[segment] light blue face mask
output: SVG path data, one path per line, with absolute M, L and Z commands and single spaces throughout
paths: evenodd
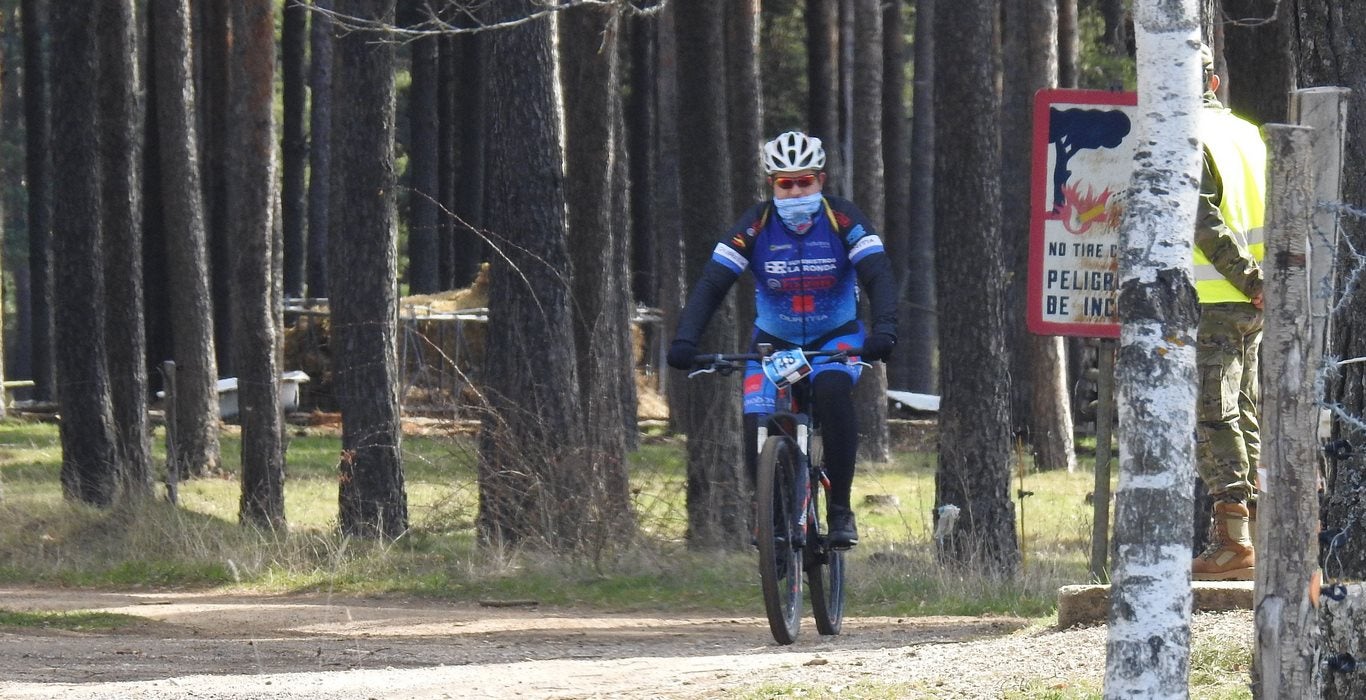
M 810 227 L 813 218 L 820 208 L 822 200 L 822 194 L 818 192 L 806 196 L 774 200 L 775 207 L 779 216 L 785 224 L 798 233 L 803 233 Z

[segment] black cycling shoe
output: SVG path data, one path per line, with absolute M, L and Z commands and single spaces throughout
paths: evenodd
M 838 506 L 831 504 L 828 509 L 828 516 L 830 529 L 828 535 L 831 547 L 840 549 L 852 547 L 857 544 L 859 539 L 854 514 L 851 508 L 847 506 Z

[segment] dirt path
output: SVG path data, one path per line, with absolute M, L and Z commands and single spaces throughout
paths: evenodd
M 808 618 L 797 645 L 777 647 L 760 618 L 593 613 L 540 607 L 498 608 L 393 598 L 347 598 L 311 595 L 268 596 L 153 592 L 104 592 L 0 588 L 0 608 L 15 611 L 102 611 L 137 616 L 140 622 L 117 630 L 93 632 L 0 627 L 0 698 L 309 698 L 630 697 L 675 698 L 722 697 L 769 684 L 807 683 L 836 690 L 860 683 L 909 683 L 908 694 L 929 697 L 999 697 L 1002 691 L 1036 678 L 1064 684 L 1079 678 L 1099 679 L 1103 671 L 1104 629 L 1019 632 L 1024 620 L 995 618 L 857 618 L 847 620 L 841 637 L 820 638 Z

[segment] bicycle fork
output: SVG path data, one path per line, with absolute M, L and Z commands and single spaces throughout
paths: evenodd
M 797 446 L 799 458 L 791 483 L 790 502 L 793 506 L 791 515 L 794 519 L 793 526 L 793 549 L 803 548 L 806 544 L 807 525 L 816 517 L 811 496 L 811 472 L 809 452 L 810 434 L 809 418 L 804 415 L 796 414 L 788 416 L 792 419 L 795 435 L 792 436 Z M 768 422 L 763 422 L 758 427 L 758 444 L 761 450 L 769 434 Z M 822 483 L 828 485 L 828 481 L 822 472 L 820 476 Z M 789 431 L 778 428 L 782 432 Z

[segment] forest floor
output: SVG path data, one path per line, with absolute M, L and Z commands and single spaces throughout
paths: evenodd
M 18 699 L 159 698 L 242 699 L 255 698 L 470 698 L 493 697 L 576 698 L 678 698 L 814 696 L 997 698 L 1015 691 L 1060 692 L 1098 685 L 1104 673 L 1106 632 L 1104 626 L 1057 630 L 1012 617 L 847 617 L 840 637 L 820 637 L 808 616 L 796 645 L 774 645 L 763 618 L 678 614 L 607 613 L 527 604 L 510 607 L 391 597 L 360 598 L 319 595 L 224 594 L 219 592 L 48 590 L 0 587 L 0 610 L 104 612 L 133 616 L 136 621 L 109 631 L 0 626 L 0 697 Z M 1194 638 L 1251 637 L 1251 612 L 1198 613 L 1193 622 Z

